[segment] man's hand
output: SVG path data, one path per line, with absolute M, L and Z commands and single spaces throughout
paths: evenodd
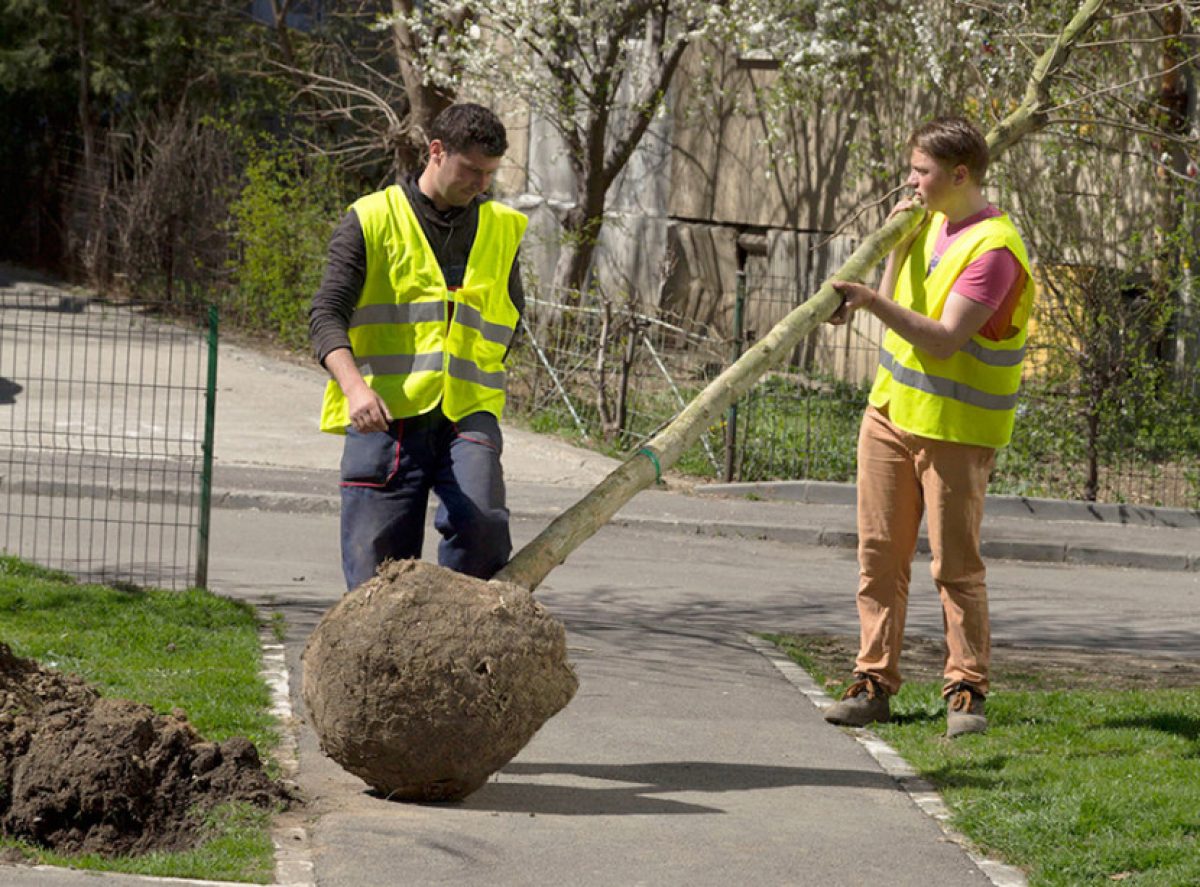
M 353 393 L 347 393 L 347 403 L 352 427 L 362 433 L 387 430 L 393 418 L 381 396 L 364 384 L 359 388 L 355 389 Z
M 349 349 L 340 348 L 332 351 L 325 357 L 324 365 L 342 390 L 346 397 L 351 427 L 360 432 L 386 431 L 393 418 L 381 396 L 367 385 L 360 372 Z
M 902 199 L 895 204 L 886 218 L 885 223 L 890 221 L 898 215 L 914 207 L 920 207 L 923 211 L 924 207 L 919 197 L 913 195 Z
M 843 325 L 849 322 L 856 310 L 866 307 L 871 308 L 877 301 L 890 301 L 896 274 L 916 237 L 922 232 L 930 217 L 925 211 L 920 197 L 914 194 L 897 202 L 888 214 L 886 221 L 890 221 L 899 215 L 914 208 L 922 209 L 923 221 L 901 243 L 897 244 L 889 256 L 880 290 L 873 290 L 861 284 L 844 281 L 833 281 L 832 286 L 843 296 L 843 302 L 827 321 L 834 325 Z
M 888 215 L 885 224 L 900 214 L 915 207 L 922 211 L 922 220 L 904 240 L 897 244 L 889 257 L 889 261 L 898 264 L 908 252 L 916 238 L 925 230 L 931 216 L 925 209 L 921 200 L 917 195 L 912 195 L 897 202 Z
M 842 295 L 843 302 L 828 320 L 831 325 L 843 325 L 849 322 L 855 312 L 860 308 L 866 307 L 875 300 L 880 298 L 880 294 L 864 285 L 847 281 L 834 281 L 830 284 Z

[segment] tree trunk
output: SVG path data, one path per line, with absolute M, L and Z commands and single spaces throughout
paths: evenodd
M 1086 434 L 1085 449 L 1086 473 L 1083 494 L 1084 501 L 1097 501 L 1099 489 L 1100 429 L 1103 406 L 1103 394 L 1098 377 L 1088 380 L 1088 391 L 1085 407 L 1086 413 L 1085 420 Z
M 621 370 L 618 382 L 616 412 L 617 434 L 619 439 L 624 439 L 629 430 L 629 386 L 632 368 L 637 356 L 640 331 L 632 305 L 626 305 L 627 319 L 625 347 L 622 352 Z
M 596 374 L 596 384 L 597 410 L 604 439 L 610 441 L 615 437 L 608 396 L 607 373 L 607 358 L 609 341 L 612 329 L 612 315 L 611 304 L 607 299 L 601 302 L 601 327 L 597 349 Z
M 1160 165 L 1156 169 L 1155 230 L 1156 254 L 1152 269 L 1152 286 L 1157 296 L 1166 300 L 1174 290 L 1181 289 L 1180 272 L 1186 260 L 1183 252 L 1186 248 L 1177 236 L 1182 214 L 1177 199 L 1180 189 L 1178 182 L 1185 175 L 1188 162 L 1187 152 L 1172 139 L 1165 139 L 1151 144 Z M 1161 76 L 1156 104 L 1154 125 L 1158 129 L 1173 136 L 1185 135 L 1189 126 L 1187 110 L 1189 92 L 1183 51 L 1184 19 L 1180 5 L 1172 5 L 1163 12 L 1162 32 L 1171 38 L 1164 42 L 1161 60 Z M 1181 328 L 1185 321 L 1188 294 L 1181 292 L 1176 309 Z M 1173 347 L 1179 351 L 1178 333 Z
M 588 274 L 595 252 L 603 220 L 604 195 L 603 191 L 596 195 L 597 186 L 587 182 L 576 190 L 585 195 L 582 204 L 567 212 L 562 224 L 562 247 L 557 260 L 552 281 L 553 291 L 557 297 L 571 301 L 577 301 L 577 295 L 585 289 L 588 281 Z
M 83 170 L 70 194 L 67 240 L 71 261 L 82 269 L 94 283 L 104 290 L 107 280 L 106 258 L 108 219 L 102 215 L 97 195 L 107 195 L 109 181 L 102 181 L 102 167 L 97 135 L 99 129 L 90 97 L 91 57 L 89 41 L 89 12 L 86 0 L 74 0 L 71 5 L 72 24 L 75 34 L 78 63 L 77 112 L 83 152 Z
M 612 517 L 634 494 L 655 482 L 734 401 L 749 391 L 765 371 L 789 354 L 809 332 L 832 315 L 842 300 L 830 282 L 835 279 L 860 280 L 918 225 L 924 213 L 914 210 L 901 214 L 863 242 L 846 263 L 822 285 L 817 294 L 799 306 L 712 382 L 664 429 L 570 509 L 556 519 L 537 538 L 523 548 L 494 578 L 535 589 L 554 567 Z
M 409 127 L 403 139 L 396 133 L 395 158 L 396 168 L 394 172 L 398 174 L 409 168 L 415 168 L 422 157 L 428 141 L 429 127 L 438 114 L 454 102 L 454 95 L 426 81 L 425 72 L 414 61 L 419 58 L 414 36 L 402 22 L 400 16 L 412 14 L 414 6 L 413 0 L 392 0 L 392 9 L 398 18 L 392 29 L 393 46 L 409 106 L 407 118 Z
M 292 0 L 285 0 L 281 3 L 277 0 L 271 0 L 271 10 L 274 30 L 281 55 L 285 64 L 290 68 L 297 68 L 295 52 L 291 39 L 290 30 L 286 20 L 290 13 Z
M 595 244 L 581 242 L 564 230 L 564 240 L 556 263 L 552 280 L 552 288 L 553 298 L 572 304 L 578 303 L 579 293 L 584 289 L 587 282 L 587 275 L 595 250 Z
M 831 280 L 859 281 L 917 226 L 924 214 L 916 209 L 900 214 L 866 239 L 843 265 L 825 281 L 815 295 L 796 308 L 700 393 L 670 424 L 516 554 L 494 578 L 534 590 L 555 567 L 602 526 L 639 491 L 656 482 L 735 400 L 747 393 L 768 369 L 784 359 L 813 329 L 829 318 L 842 302 Z M 1046 108 L 1049 101 L 1049 80 L 1096 18 L 1104 0 L 1087 0 L 1036 65 L 1021 105 L 987 135 L 992 158 L 1047 122 Z

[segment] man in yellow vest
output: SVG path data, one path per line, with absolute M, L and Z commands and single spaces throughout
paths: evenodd
M 990 204 L 981 189 L 989 155 L 983 135 L 965 119 L 945 116 L 918 127 L 910 137 L 911 169 L 908 184 L 917 195 L 896 205 L 893 215 L 920 202 L 927 212 L 921 228 L 890 255 L 879 290 L 848 282 L 835 283 L 845 302 L 830 322 L 846 323 L 856 310 L 867 309 L 887 326 L 879 367 L 859 433 L 857 479 L 860 580 L 857 597 L 861 634 L 853 684 L 824 715 L 832 723 L 854 726 L 889 720 L 889 699 L 901 686 L 899 666 L 911 570 L 922 514 L 927 517 L 933 577 L 941 598 L 947 648 L 944 671 L 948 737 L 986 731 L 985 698 L 989 688 L 990 632 L 984 565 L 980 556 L 980 532 L 986 489 L 996 452 L 1011 436 L 1034 288 L 1025 246 L 1008 216 Z
M 372 577 L 383 560 L 421 557 L 429 491 L 440 499 L 434 523 L 441 536 L 438 558 L 443 567 L 487 579 L 506 563 L 512 550 L 501 463 L 502 439 L 499 421 L 505 401 L 505 360 L 524 306 L 516 255 L 528 220 L 522 214 L 488 198 L 486 193 L 507 149 L 506 129 L 490 110 L 467 102 L 445 109 L 431 124 L 428 161 L 422 171 L 353 203 L 331 240 L 326 271 L 310 312 L 310 333 L 316 355 L 330 373 L 320 421 L 321 430 L 346 436 L 341 464 L 343 572 L 349 589 Z

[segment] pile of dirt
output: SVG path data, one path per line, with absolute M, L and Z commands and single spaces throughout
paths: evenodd
M 200 820 L 207 811 L 221 802 L 242 801 L 264 808 L 287 804 L 291 797 L 284 787 L 266 776 L 253 743 L 238 737 L 221 743 L 205 742 L 179 710 L 162 717 L 146 706 L 126 700 L 102 697 L 78 677 L 44 669 L 34 661 L 17 657 L 0 642 L 0 828 L 6 834 L 63 852 L 92 852 L 108 856 L 188 849 L 200 840 Z
M 523 588 L 512 584 L 482 581 L 419 561 L 385 563 L 378 575 L 346 596 L 324 616 L 308 642 L 302 662 L 305 705 L 326 754 L 388 798 L 403 800 L 457 800 L 476 790 L 525 746 L 539 728 L 571 700 L 579 684 L 567 659 L 565 629 Z

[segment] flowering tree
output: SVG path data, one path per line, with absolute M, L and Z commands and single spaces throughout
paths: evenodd
M 1033 347 L 1034 377 L 1027 382 L 1025 404 L 1032 415 L 1018 425 L 1013 446 L 997 465 L 1036 495 L 1046 493 L 1028 466 L 1042 463 L 1060 490 L 1083 499 L 1114 497 L 1146 502 L 1200 488 L 1194 467 L 1200 432 L 1194 421 L 1198 379 L 1197 320 L 1190 309 L 1195 300 L 1189 267 L 1195 264 L 1195 229 L 1200 191 L 1196 178 L 1197 131 L 1187 112 L 1187 81 L 1200 54 L 1200 3 L 1115 3 L 1076 50 L 1065 76 L 1049 87 L 1045 126 L 1011 148 L 996 177 L 1006 201 L 1018 209 L 1018 217 L 1039 259 L 1041 289 Z M 1045 33 L 1044 9 L 1021 29 L 1026 34 Z M 1011 53 L 1019 57 L 1021 46 L 1012 40 Z M 1135 485 L 1133 472 L 1145 474 Z
M 552 0 L 503 0 L 489 5 L 487 14 L 454 30 L 443 27 L 461 5 L 457 0 L 431 0 L 408 12 L 391 15 L 382 24 L 408 32 L 428 82 L 441 89 L 487 93 L 516 100 L 550 125 L 562 138 L 573 180 L 574 200 L 562 219 L 564 243 L 552 285 L 578 290 L 584 283 L 604 217 L 608 192 L 659 111 L 686 47 L 702 33 L 713 4 L 688 0 L 597 0 L 587 3 Z

